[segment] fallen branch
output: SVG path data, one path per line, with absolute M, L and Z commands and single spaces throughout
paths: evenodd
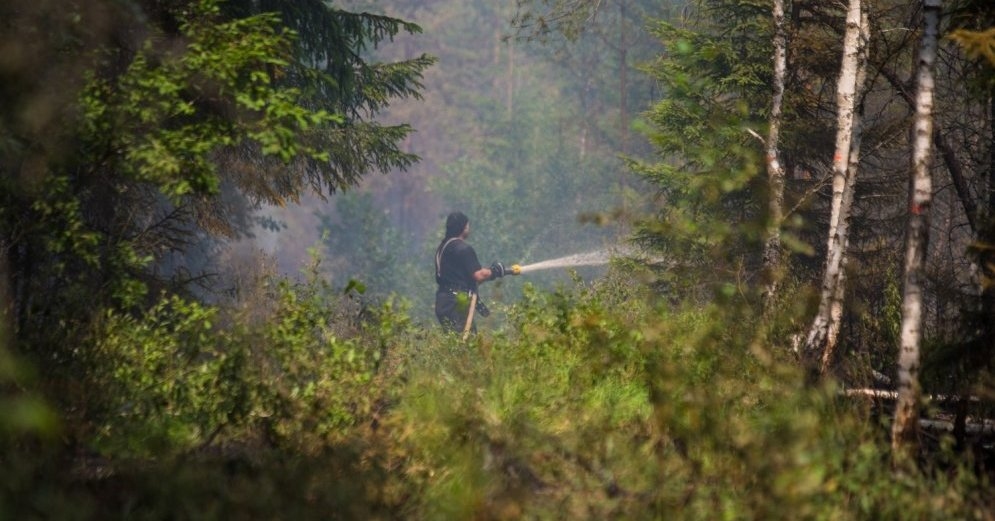
M 892 382 L 891 378 L 876 370 L 872 370 L 872 376 L 876 382 L 886 385 L 891 386 Z
M 892 400 L 897 399 L 898 395 L 896 391 L 863 388 L 865 389 L 846 389 L 842 393 L 848 396 L 866 396 L 876 398 L 890 399 Z M 980 402 L 979 398 L 973 396 L 963 397 L 955 395 L 924 395 L 928 400 L 936 402 L 949 402 L 958 401 L 965 398 L 969 401 L 974 402 Z
M 966 422 L 964 432 L 967 434 L 988 436 L 995 435 L 995 421 L 988 419 L 984 419 L 976 422 Z M 949 421 L 920 419 L 919 424 L 920 428 L 927 430 L 948 432 L 953 433 L 955 429 L 955 424 Z
M 995 435 L 995 420 L 985 418 L 975 421 L 967 421 L 964 425 L 964 433 L 974 435 L 991 436 Z M 899 394 L 895 391 L 864 388 L 862 389 L 846 389 L 841 393 L 847 396 L 859 396 L 890 400 L 897 400 Z M 953 433 L 956 428 L 955 423 L 951 421 L 932 419 L 919 419 L 919 427 L 924 430 Z M 973 396 L 964 397 L 953 395 L 924 395 L 925 398 L 936 403 L 953 402 L 965 399 L 971 402 L 980 402 L 980 398 Z

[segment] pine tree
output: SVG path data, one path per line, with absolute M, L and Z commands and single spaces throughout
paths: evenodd
M 343 12 L 319 2 L 225 3 L 209 0 L 133 3 L 130 10 L 115 9 L 116 3 L 97 0 L 76 3 L 67 11 L 48 2 L 17 1 L 3 5 L 0 40 L 22 58 L 12 62 L 0 87 L 10 100 L 0 112 L 2 230 L 0 240 L 9 300 L 3 309 L 22 349 L 65 364 L 73 359 L 72 344 L 63 340 L 86 329 L 92 317 L 105 306 L 140 310 L 158 300 L 161 291 L 190 293 L 199 286 L 210 290 L 212 258 L 216 241 L 246 233 L 258 204 L 292 202 L 308 191 L 329 194 L 354 184 L 366 174 L 406 167 L 417 158 L 399 148 L 410 127 L 378 125 L 373 118 L 392 100 L 418 95 L 420 75 L 434 60 L 425 55 L 400 63 L 368 62 L 363 50 L 418 27 L 396 19 Z M 32 41 L 29 34 L 45 34 L 49 39 Z

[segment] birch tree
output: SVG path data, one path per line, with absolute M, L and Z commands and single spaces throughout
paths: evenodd
M 839 332 L 843 314 L 843 300 L 845 295 L 846 281 L 847 250 L 849 245 L 849 227 L 859 163 L 863 130 L 863 103 L 861 100 L 853 116 L 852 133 L 846 171 L 846 183 L 841 201 L 839 221 L 837 225 L 839 264 L 838 272 L 829 307 L 829 323 L 819 371 L 825 375 L 828 371 L 837 347 Z M 865 87 L 870 31 L 869 17 L 866 10 L 862 10 L 860 18 L 859 41 L 855 94 L 857 99 L 862 99 Z
M 774 0 L 772 12 L 774 34 L 773 39 L 774 48 L 773 71 L 773 92 L 769 126 L 766 144 L 766 164 L 769 192 L 767 229 L 763 257 L 763 262 L 769 278 L 764 293 L 765 307 L 769 310 L 777 294 L 782 266 L 781 226 L 783 218 L 783 208 L 785 175 L 783 166 L 779 158 L 779 137 L 782 118 L 782 108 L 784 95 L 787 54 L 787 43 L 785 21 L 785 0 Z
M 928 246 L 929 211 L 932 203 L 932 181 L 930 172 L 932 149 L 932 120 L 934 81 L 933 71 L 937 52 L 941 0 L 923 0 L 923 32 L 917 72 L 917 87 L 913 133 L 910 201 L 906 233 L 906 244 L 898 368 L 898 397 L 892 429 L 892 448 L 897 456 L 911 454 L 917 447 L 918 417 L 918 404 L 921 391 L 918 379 L 919 370 L 922 315 L 922 283 L 925 254 Z
M 824 351 L 833 349 L 827 346 L 830 341 L 835 342 L 835 336 L 831 336 L 833 300 L 836 295 L 844 263 L 847 226 L 840 227 L 840 222 L 849 219 L 850 204 L 856 176 L 856 167 L 851 171 L 849 167 L 854 133 L 855 113 L 861 56 L 861 35 L 862 9 L 861 0 L 849 0 L 846 18 L 846 27 L 843 45 L 843 53 L 837 87 L 837 129 L 833 160 L 832 201 L 825 264 L 818 311 L 809 330 L 805 344 L 806 353 L 813 354 L 820 350 Z

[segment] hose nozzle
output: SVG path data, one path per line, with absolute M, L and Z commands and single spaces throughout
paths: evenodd
M 520 275 L 521 273 L 521 266 L 518 264 L 512 264 L 508 270 L 509 273 L 513 275 Z

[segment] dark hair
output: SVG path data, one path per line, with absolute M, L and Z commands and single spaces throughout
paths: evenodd
M 459 236 L 463 231 L 469 221 L 468 217 L 461 212 L 456 211 L 449 214 L 446 221 L 446 228 L 445 239 Z

